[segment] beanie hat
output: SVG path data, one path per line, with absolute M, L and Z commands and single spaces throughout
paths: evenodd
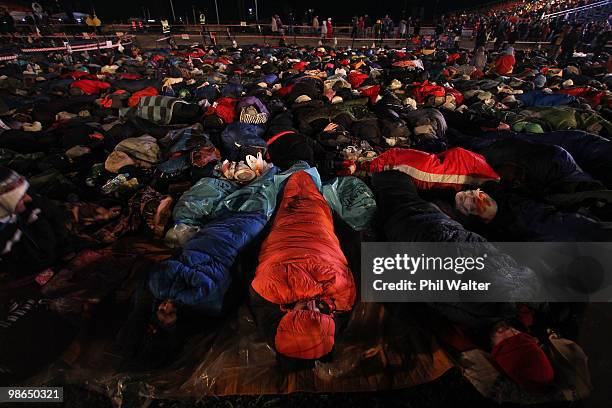
M 539 346 L 533 337 L 525 333 L 519 333 L 502 341 L 493 348 L 492 353 L 492 357 L 506 374 L 516 383 L 523 388 L 529 391 L 541 391 L 551 384 L 554 378 L 554 370 L 547 356 Z
M 107 158 L 105 162 L 105 169 L 109 172 L 114 173 L 118 173 L 123 167 L 130 166 L 135 166 L 136 162 L 126 153 L 121 151 L 113 151 Z
M 389 87 L 389 89 L 394 90 L 400 89 L 402 87 L 402 83 L 398 80 L 397 79 L 393 79 L 390 84 Z
M 309 96 L 305 95 L 299 95 L 295 100 L 296 103 L 300 103 L 307 102 L 312 100 Z
M 571 66 L 568 66 L 564 69 L 563 76 L 578 75 L 580 75 L 580 71 L 578 67 L 569 65 Z
M 19 201 L 22 199 L 29 187 L 29 183 L 19 174 L 8 168 L 0 166 L 0 219 L 8 216 L 14 213 Z
M 407 97 L 409 98 L 404 99 L 403 104 L 408 107 L 412 109 L 412 110 L 416 110 L 417 108 L 417 102 L 413 98 Z
M 539 74 L 535 76 L 534 83 L 537 89 L 538 88 L 542 88 L 545 86 L 546 82 L 546 78 L 544 75 L 540 74 Z

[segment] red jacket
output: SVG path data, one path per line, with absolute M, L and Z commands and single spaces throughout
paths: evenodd
M 495 71 L 500 75 L 506 75 L 512 73 L 514 65 L 516 62 L 514 55 L 502 55 L 496 60 L 495 65 Z

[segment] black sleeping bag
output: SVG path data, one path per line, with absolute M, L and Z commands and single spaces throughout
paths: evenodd
M 602 189 L 603 185 L 581 169 L 567 151 L 558 145 L 544 145 L 516 139 L 512 140 L 507 139 L 496 141 L 478 151 L 501 177 L 502 180 L 525 188 L 534 195 L 543 195 L 562 192 L 567 193 Z
M 489 296 L 511 300 L 533 298 L 540 290 L 541 284 L 539 279 L 531 269 L 517 264 L 513 258 L 501 252 L 479 235 L 466 229 L 435 206 L 419 197 L 409 175 L 398 171 L 385 171 L 372 175 L 373 190 L 376 194 L 380 220 L 379 224 L 386 239 L 395 242 L 427 242 L 470 243 L 470 245 L 457 245 L 457 256 L 469 256 L 471 251 L 473 256 L 479 256 L 484 249 L 488 255 L 484 270 L 473 275 L 476 280 L 480 276 L 483 281 L 494 282 Z M 515 303 L 483 302 L 467 302 L 463 303 L 429 303 L 429 305 L 442 313 L 451 321 L 469 327 L 478 327 L 489 326 L 497 321 L 512 317 L 516 312 Z
M 132 94 L 139 91 L 149 87 L 153 87 L 159 90 L 161 86 L 161 80 L 157 79 L 151 79 L 131 80 L 126 80 L 117 80 L 111 81 L 112 89 L 115 90 L 124 90 Z

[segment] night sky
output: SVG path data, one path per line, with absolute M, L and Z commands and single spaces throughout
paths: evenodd
M 383 17 L 387 13 L 397 21 L 401 16 L 402 10 L 406 10 L 407 15 L 418 15 L 420 6 L 424 6 L 425 18 L 430 17 L 436 6 L 436 12 L 443 12 L 449 10 L 466 8 L 491 1 L 489 0 L 394 0 L 381 1 L 363 0 L 338 1 L 322 0 L 298 1 L 276 0 L 258 0 L 258 6 L 260 21 L 267 23 L 271 14 L 278 13 L 283 17 L 283 22 L 287 23 L 286 18 L 289 12 L 293 11 L 300 21 L 308 8 L 313 8 L 320 19 L 330 17 L 339 22 L 349 22 L 354 13 L 368 14 L 372 17 Z M 151 17 L 155 19 L 165 16 L 171 19 L 170 0 L 64 0 L 63 4 L 77 11 L 88 12 L 94 6 L 97 13 L 104 21 L 119 20 L 126 20 L 131 17 L 143 17 L 143 7 L 148 7 Z M 255 0 L 217 0 L 220 20 L 224 22 L 246 20 L 248 8 L 255 9 Z M 176 17 L 185 19 L 186 13 L 191 21 L 193 14 L 192 7 L 204 10 L 210 22 L 216 21 L 214 0 L 173 0 Z

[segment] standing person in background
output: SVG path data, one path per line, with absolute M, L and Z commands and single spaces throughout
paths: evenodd
M 552 59 L 555 63 L 559 55 L 561 49 L 561 45 L 564 40 L 565 36 L 569 34 L 570 28 L 571 27 L 567 26 L 562 30 L 558 30 L 551 35 L 550 48 L 548 57 Z
M 366 37 L 372 34 L 371 33 L 372 22 L 368 14 L 365 14 L 364 19 L 365 33 L 365 37 Z
M 475 44 L 475 48 L 477 49 L 480 47 L 486 48 L 486 44 L 488 39 L 487 31 L 487 27 L 486 24 L 481 24 L 476 35 Z
M 575 25 L 563 39 L 561 44 L 562 54 L 562 58 L 567 59 L 571 58 L 577 46 L 582 40 L 582 27 L 579 25 Z
M 201 34 L 203 42 L 203 44 L 207 45 L 207 39 L 209 39 L 211 44 L 212 44 L 212 39 L 210 38 L 210 34 L 208 31 L 206 24 L 206 17 L 205 13 L 201 10 L 200 9 L 199 13 L 200 34 Z
M 278 34 L 282 36 L 284 36 L 285 32 L 283 24 L 281 19 L 279 15 L 277 14 L 276 13 L 275 17 L 277 29 Z
M 421 25 L 420 19 L 417 18 L 415 22 L 414 29 L 414 34 L 415 36 L 419 36 L 420 35 Z
M 608 42 L 612 37 L 611 32 L 609 29 L 604 31 L 597 35 L 593 41 L 592 40 L 591 46 L 596 56 L 602 53 L 602 52 L 605 48 Z
M 487 57 L 484 46 L 479 46 L 476 51 L 474 57 L 472 61 L 472 65 L 476 67 L 480 71 L 484 72 L 487 64 Z
M 276 17 L 276 15 L 273 15 L 271 19 L 271 31 L 273 35 L 276 35 L 278 32 L 278 27 Z
M 399 38 L 405 38 L 407 30 L 407 21 L 403 18 L 402 18 L 399 23 L 398 31 L 399 33 Z
M 93 22 L 93 18 L 92 14 L 89 14 L 85 20 L 85 23 L 87 27 L 89 32 L 93 32 L 95 30 Z
M 365 37 L 365 19 L 362 15 L 359 19 L 358 24 L 358 34 L 361 38 Z
M 332 39 L 333 37 L 333 31 L 332 20 L 333 19 L 329 18 L 327 20 L 326 26 L 327 24 L 327 37 L 328 39 Z
M 443 21 L 439 21 L 439 22 L 436 27 L 435 31 L 436 41 L 444 32 L 444 28 Z
M 327 24 L 326 20 L 323 20 L 323 22 L 321 25 L 321 42 L 324 43 L 327 36 Z
M 391 37 L 391 33 L 393 25 L 393 23 L 389 16 L 387 14 L 383 20 L 383 25 L 382 30 L 383 38 Z
M 373 29 L 374 38 L 377 40 L 381 40 L 382 38 L 382 22 L 379 18 L 375 23 Z
M 357 16 L 355 14 L 352 19 L 352 23 L 351 38 L 356 38 L 358 35 L 358 24 L 359 20 Z
M 507 40 L 508 44 L 513 45 L 515 44 L 518 39 L 518 32 L 515 27 L 514 25 L 511 25 L 508 30 L 507 36 Z
M 314 16 L 314 17 L 312 21 L 312 29 L 314 34 L 317 34 L 319 31 L 319 23 L 318 16 Z
M 293 12 L 290 12 L 288 16 L 288 25 L 289 23 L 288 33 L 289 35 L 293 35 L 294 31 L 295 20 L 294 17 Z
M 101 25 L 102 25 L 101 21 L 97 16 L 94 12 L 92 21 L 94 29 L 94 30 L 96 34 L 100 34 L 101 32 Z

